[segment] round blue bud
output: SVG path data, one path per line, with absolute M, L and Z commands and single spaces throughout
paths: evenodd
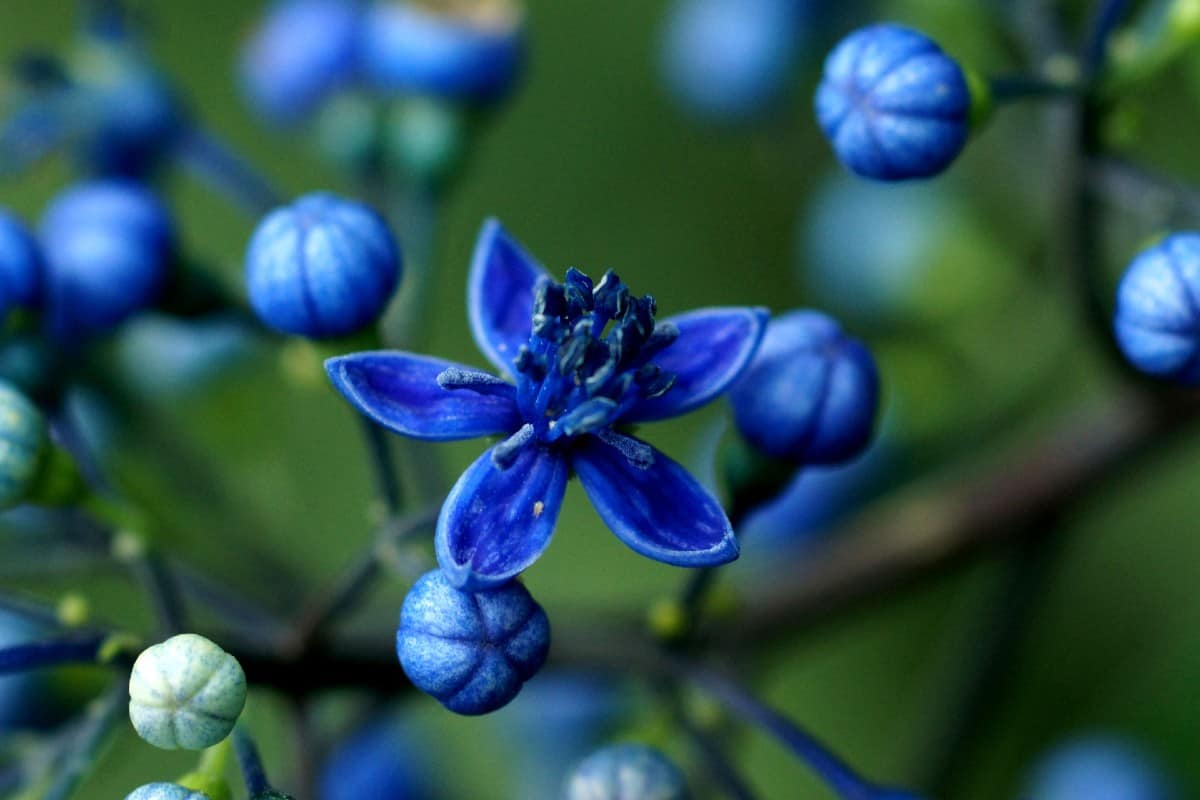
M 1140 371 L 1186 384 L 1200 383 L 1200 271 L 1200 233 L 1174 234 L 1138 254 L 1129 265 L 1118 287 L 1114 327 L 1117 340 L 1127 359 Z
M 803 464 L 825 464 L 841 462 L 860 453 L 870 440 L 878 403 L 879 381 L 873 357 L 862 343 L 847 336 L 833 319 L 816 311 L 794 311 L 771 320 L 755 358 L 729 395 L 737 428 L 748 442 L 768 456 Z
M 564 793 L 565 800 L 687 800 L 690 795 L 683 773 L 660 751 L 646 746 L 626 743 L 608 747 L 594 753 L 582 761 L 568 778 Z
M 333 750 L 322 771 L 320 781 L 320 797 L 324 800 L 361 800 L 365 798 L 387 798 L 391 800 L 420 800 L 430 796 L 427 779 L 420 771 L 419 752 L 415 742 L 394 718 L 372 722 Z
M 363 66 L 367 79 L 380 90 L 482 102 L 498 100 L 515 83 L 524 55 L 524 14 L 514 0 L 475 0 L 438 9 L 407 0 L 375 3 L 367 13 L 364 39 Z
M 1137 747 L 1116 737 L 1096 736 L 1068 742 L 1052 751 L 1036 766 L 1025 795 L 1036 800 L 1173 800 L 1178 796 L 1158 765 Z
M 890 23 L 866 27 L 847 36 L 827 58 L 815 102 L 817 119 L 840 161 L 857 174 L 867 178 L 889 181 L 931 177 L 943 171 L 960 153 L 968 139 L 971 96 L 963 69 L 934 42 L 917 31 Z
M 52 333 L 63 342 L 108 333 L 127 319 L 155 302 L 165 284 L 174 250 L 174 231 L 167 209 L 153 192 L 137 183 L 117 181 L 97 181 L 78 185 L 58 195 L 42 217 L 39 234 L 46 266 L 44 297 Z
M 41 297 L 42 263 L 38 248 L 32 236 L 22 221 L 7 210 L 0 208 L 0 316 L 15 307 L 31 308 L 37 305 Z
M 491 591 L 473 593 L 456 590 L 438 569 L 421 576 L 404 600 L 397 637 L 397 652 L 403 668 L 413 684 L 456 713 L 474 715 L 487 713 L 508 704 L 518 693 L 522 685 L 539 671 L 548 654 L 550 630 L 546 614 L 520 582 L 511 582 Z
M 132 47 L 128 41 L 100 39 L 92 42 L 75 54 L 73 73 L 78 76 L 80 112 L 84 115 L 87 134 L 81 143 L 83 161 L 93 171 L 102 175 L 140 178 L 153 171 L 178 141 L 186 125 L 186 115 L 181 102 L 165 78 L 155 70 L 144 55 Z
M 191 790 L 173 783 L 157 782 L 139 787 L 126 796 L 125 800 L 209 800 L 209 796 L 203 793 Z
M 263 219 L 252 236 L 245 259 L 246 278 L 251 305 L 262 321 L 277 331 L 314 338 L 349 335 L 378 320 L 398 284 L 401 271 L 401 253 L 384 220 L 367 206 L 326 193 L 314 193 L 270 213 Z
M 767 110 L 779 99 L 787 85 L 801 35 L 799 5 L 793 0 L 680 0 L 672 9 L 668 18 L 661 60 L 662 73 L 675 99 L 688 111 L 700 117 L 723 121 L 740 121 Z
M 240 61 L 240 81 L 243 92 L 255 109 L 269 119 L 284 124 L 298 121 L 309 115 L 333 92 L 355 79 L 358 68 L 362 14 L 362 4 L 353 0 L 283 0 L 274 4 L 246 43 Z

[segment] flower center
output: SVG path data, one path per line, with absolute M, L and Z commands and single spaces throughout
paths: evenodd
M 661 396 L 672 388 L 677 377 L 649 361 L 677 338 L 678 330 L 671 324 L 655 324 L 656 303 L 652 297 L 634 298 L 614 272 L 608 271 L 597 285 L 580 271 L 571 268 L 562 284 L 543 277 L 536 286 L 529 343 L 521 348 L 514 362 L 517 375 L 517 401 L 523 418 L 540 440 L 549 443 L 609 428 L 641 399 Z

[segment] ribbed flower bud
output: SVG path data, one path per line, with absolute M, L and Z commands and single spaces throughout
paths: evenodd
M 413 684 L 456 713 L 474 715 L 487 713 L 508 704 L 518 693 L 522 685 L 541 669 L 548 653 L 550 630 L 546 614 L 519 582 L 510 582 L 490 591 L 471 593 L 454 588 L 439 569 L 422 575 L 404 600 L 397 635 L 397 651 L 403 668 Z
M 53 335 L 65 342 L 108 333 L 131 316 L 155 303 L 166 281 L 174 247 L 174 231 L 167 209 L 152 191 L 132 182 L 100 181 L 77 185 L 56 197 L 41 220 L 40 237 L 46 264 L 45 300 Z
M 564 794 L 565 800 L 687 800 L 690 796 L 684 775 L 666 756 L 656 749 L 641 745 L 627 743 L 610 746 L 593 753 L 581 762 L 567 779 Z
M 497 100 L 512 87 L 519 72 L 524 53 L 524 12 L 516 0 L 392 0 L 373 4 L 367 14 L 365 26 L 363 64 L 367 79 L 379 89 L 410 94 L 422 94 L 451 99 L 482 102 Z
M 164 749 L 202 750 L 220 742 L 231 732 L 244 706 L 247 688 L 245 676 L 237 660 L 208 639 L 195 634 L 180 634 L 143 651 L 136 660 L 130 678 L 130 718 L 139 735 L 151 744 Z
M 878 403 L 879 383 L 875 363 L 869 351 L 858 341 L 847 336 L 834 319 L 815 311 L 795 311 L 772 319 L 755 358 L 729 395 L 738 430 L 755 448 L 773 458 L 803 464 L 825 464 L 843 461 L 861 452 L 870 439 Z
M 139 787 L 126 796 L 125 800 L 210 800 L 208 795 L 188 789 L 173 783 L 157 782 Z
M 401 253 L 385 222 L 367 206 L 323 192 L 304 196 L 291 205 L 274 210 L 259 225 L 250 241 L 245 260 L 246 278 L 251 305 L 262 321 L 277 331 L 313 338 L 335 337 L 351 334 L 378 320 L 400 280 Z
M 890 23 L 865 27 L 849 35 L 829 54 L 815 101 L 816 115 L 839 160 L 855 173 L 868 178 L 887 181 L 932 177 L 947 168 L 967 143 L 972 102 L 965 71 L 934 42 L 917 31 Z
M 1200 233 L 1182 233 L 1170 236 L 1137 255 L 1129 265 L 1118 287 L 1114 327 L 1117 340 L 1128 360 L 1140 371 L 1186 384 L 1200 383 Z

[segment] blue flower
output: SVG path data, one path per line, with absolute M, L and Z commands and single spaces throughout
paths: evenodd
M 662 69 L 666 80 L 676 99 L 689 111 L 703 117 L 717 120 L 740 121 L 769 109 L 780 97 L 786 87 L 802 33 L 800 5 L 793 0 L 681 0 L 671 10 L 663 42 Z
M 0 318 L 14 307 L 32 308 L 37 305 L 41 298 L 42 264 L 41 257 L 35 241 L 22 221 L 10 212 L 0 208 Z
M 1137 255 L 1129 266 L 1118 287 L 1114 326 L 1118 343 L 1129 361 L 1142 372 L 1187 384 L 1200 383 L 1200 233 L 1174 234 Z
M 364 73 L 368 81 L 379 89 L 472 101 L 492 101 L 498 99 L 514 84 L 525 55 L 524 13 L 516 2 L 505 0 L 473 3 L 474 9 L 435 10 L 407 0 L 381 2 L 372 6 L 367 15 L 362 56 Z
M 367 206 L 326 193 L 313 193 L 267 215 L 255 230 L 246 252 L 245 267 L 249 299 L 256 313 L 268 326 L 281 332 L 316 338 L 343 336 L 356 332 L 379 318 L 396 288 L 401 272 L 401 253 L 385 222 Z
M 307 116 L 333 92 L 356 79 L 361 47 L 362 5 L 352 0 L 284 0 L 273 5 L 247 42 L 242 54 L 239 71 L 243 92 L 258 111 L 273 121 L 284 124 L 295 122 Z
M 935 43 L 919 32 L 892 23 L 866 27 L 847 36 L 828 57 L 815 101 L 817 119 L 840 161 L 860 176 L 885 181 L 932 177 L 945 169 L 963 149 L 968 138 L 971 95 L 963 69 Z
M 1114 736 L 1094 735 L 1068 742 L 1051 751 L 1037 766 L 1030 781 L 1027 796 L 1036 800 L 1172 800 L 1179 796 L 1157 763 L 1134 744 Z
M 738 430 L 753 446 L 771 457 L 803 464 L 829 464 L 844 461 L 860 453 L 869 442 L 878 405 L 879 381 L 875 363 L 869 351 L 857 340 L 847 337 L 835 320 L 816 311 L 796 311 L 774 318 L 750 367 L 729 394 Z
M 452 440 L 494 435 L 509 437 L 486 452 L 460 477 L 442 508 L 435 541 L 439 561 L 453 585 L 474 589 L 500 585 L 533 564 L 550 542 L 570 471 L 574 471 L 604 522 L 624 543 L 643 555 L 677 566 L 711 566 L 737 558 L 738 545 L 720 503 L 678 464 L 624 430 L 624 426 L 676 416 L 706 403 L 727 389 L 751 360 L 765 326 L 766 311 L 747 308 L 704 309 L 656 323 L 654 299 L 634 297 L 611 271 L 597 284 L 572 268 L 563 284 L 556 283 L 493 221 L 485 226 L 474 254 L 467 302 L 475 340 L 486 356 L 511 381 L 435 358 L 399 352 L 367 352 L 331 359 L 326 366 L 333 383 L 357 409 L 401 435 L 430 440 Z
M 404 599 L 397 635 L 397 652 L 403 668 L 413 684 L 458 714 L 475 715 L 491 712 L 509 703 L 544 664 L 551 643 L 548 617 L 520 582 L 512 581 L 497 589 L 475 593 L 454 588 L 440 569 L 422 575 Z
M 175 236 L 169 212 L 155 194 L 138 183 L 119 181 L 97 181 L 78 185 L 60 194 L 43 214 L 39 234 L 45 261 L 45 300 L 52 334 L 63 343 L 108 333 L 127 319 L 156 301 L 165 284 L 174 250 Z
M 685 777 L 678 767 L 659 751 L 647 746 L 625 743 L 607 747 L 592 754 L 577 766 L 566 782 L 563 795 L 566 800 L 622 800 L 626 798 L 654 798 L 658 800 L 687 800 L 690 796 Z

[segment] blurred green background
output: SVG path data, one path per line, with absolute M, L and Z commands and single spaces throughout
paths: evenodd
M 517 96 L 491 119 L 442 209 L 423 347 L 448 359 L 481 364 L 464 322 L 466 267 L 478 228 L 495 215 L 553 271 L 616 269 L 635 291 L 653 293 L 665 314 L 711 304 L 761 304 L 778 311 L 813 303 L 811 222 L 826 188 L 840 173 L 809 111 L 824 40 L 814 41 L 783 113 L 750 127 L 700 126 L 674 107 L 658 76 L 663 0 L 530 0 L 531 46 L 528 74 Z M 854 290 L 832 309 L 881 353 L 890 433 L 901 443 L 895 481 L 1034 436 L 1082 399 L 1111 391 L 1114 379 L 1100 347 L 1083 332 L 1053 245 L 1059 206 L 1053 112 L 1026 106 L 1003 111 L 936 187 L 943 204 L 903 321 L 854 318 Z M 970 800 L 1016 798 L 1032 760 L 1064 737 L 1096 729 L 1122 732 L 1139 740 L 1179 778 L 1187 796 L 1199 796 L 1200 599 L 1194 590 L 1200 557 L 1194 482 L 1200 454 L 1194 437 L 1181 438 L 1168 451 L 1061 519 L 1064 549 L 1045 595 L 1035 599 L 1029 633 L 1008 664 L 990 716 L 966 751 L 956 796 Z M 172 551 L 227 578 L 280 613 L 292 612 L 305 590 L 332 579 L 370 537 L 371 482 L 352 411 L 319 379 L 307 385 L 282 365 L 301 356 L 268 348 L 219 383 L 182 397 L 143 402 L 141 426 L 120 432 L 115 445 L 123 475 L 169 521 L 161 535 Z M 987 623 L 1006 555 L 1000 552 L 884 599 L 760 658 L 762 693 L 873 778 L 899 784 L 923 782 L 949 693 Z M 235 49 L 261 10 L 259 3 L 230 0 L 147 2 L 150 47 L 208 128 L 224 136 L 289 193 L 350 188 L 313 155 L 308 138 L 270 130 L 247 112 L 234 87 Z M 552 549 L 527 574 L 527 584 L 558 625 L 570 625 L 575 612 L 611 609 L 635 616 L 682 584 L 682 571 L 635 557 L 604 529 L 577 486 L 571 486 Z M 875 19 L 902 19 L 987 73 L 1020 69 L 994 4 L 968 0 L 856 3 L 837 23 L 837 33 Z M 1114 133 L 1140 157 L 1183 177 L 1198 176 L 1195 66 L 1185 62 L 1152 82 L 1121 110 L 1127 127 Z M 464 797 L 502 797 L 494 777 L 510 768 L 513 744 L 498 721 L 455 718 L 427 699 L 415 700 L 414 724 L 430 742 L 435 774 Z M 168 183 L 189 253 L 218 266 L 231 286 L 239 287 L 241 254 L 254 222 L 182 176 Z M 738 759 L 764 798 L 828 797 L 777 744 L 749 731 L 735 740 Z M 169 778 L 187 767 L 187 758 L 156 752 L 126 732 L 82 796 L 115 798 L 144 780 Z M 101 614 L 138 628 L 147 622 L 135 591 L 121 576 L 101 570 L 61 579 L 4 578 L 6 584 L 51 599 L 69 587 L 86 591 Z M 34 47 L 61 48 L 73 35 L 72 3 L 6 4 L 0 29 L 0 59 Z M 725 415 L 718 403 L 701 413 L 652 427 L 647 438 L 682 461 L 696 462 L 700 437 Z M 0 200 L 31 219 L 70 176 L 68 165 L 55 164 L 0 188 Z M 250 701 L 254 723 L 278 732 L 264 743 L 269 767 L 283 776 L 294 759 L 287 717 L 274 697 L 258 692 Z M 355 620 L 356 629 L 390 641 L 405 585 L 390 579 Z M 1109 224 L 1109 281 L 1156 224 L 1115 215 Z M 262 571 L 238 554 L 246 538 L 275 553 L 305 584 Z M 439 446 L 448 479 L 474 459 L 480 442 Z M 849 245 L 887 231 L 867 218 L 838 233 Z M 864 190 L 907 203 L 905 191 L 863 185 Z

